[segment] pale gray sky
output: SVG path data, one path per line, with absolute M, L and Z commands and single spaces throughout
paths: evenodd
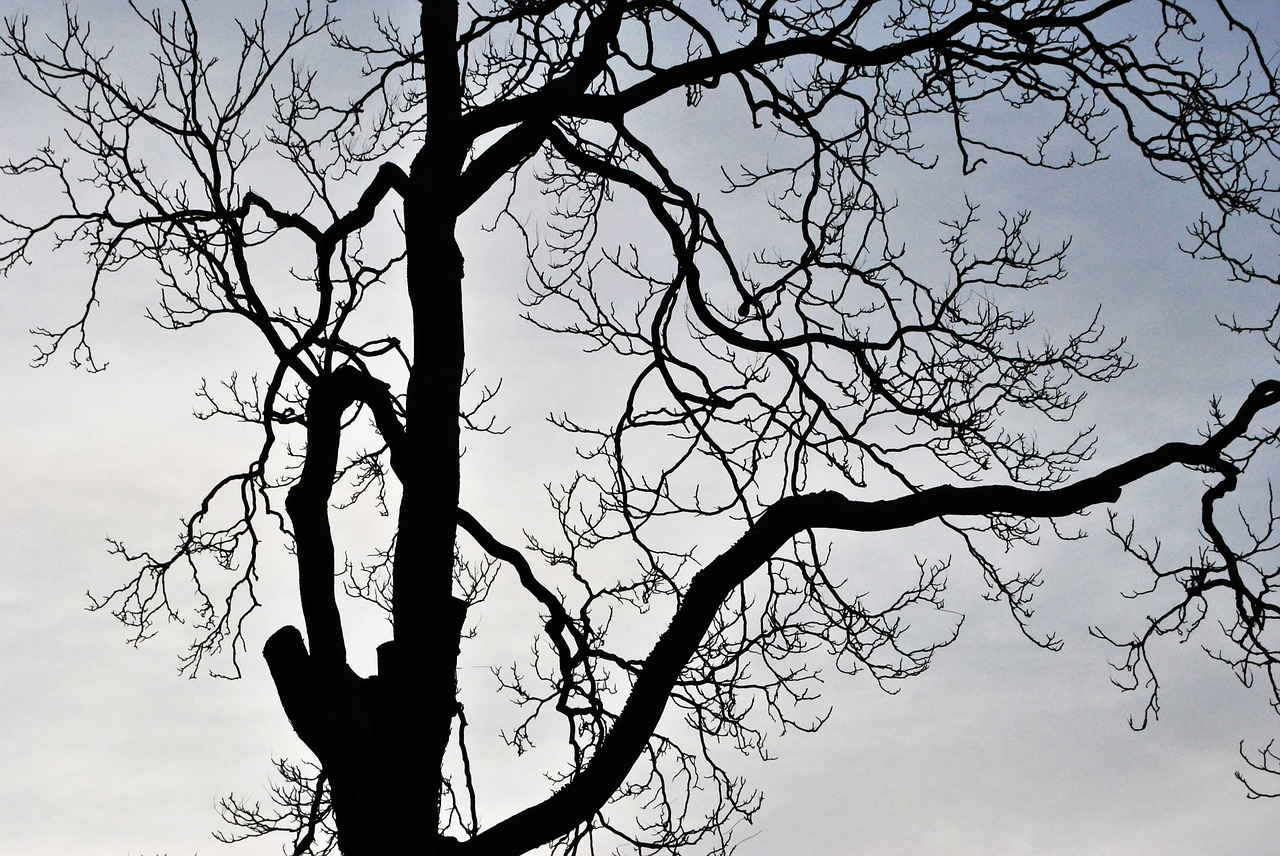
M 61 360 L 39 372 L 27 367 L 33 346 L 26 329 L 65 320 L 83 294 L 81 272 L 67 258 L 60 265 L 18 272 L 0 285 L 0 472 L 0 759 L 0 852 L 18 854 L 275 853 L 282 842 L 215 844 L 216 800 L 229 792 L 264 796 L 273 756 L 304 756 L 278 705 L 257 648 L 279 624 L 297 621 L 287 556 L 274 556 L 240 682 L 178 677 L 176 655 L 186 642 L 179 626 L 134 650 L 108 615 L 85 613 L 85 590 L 108 591 L 124 574 L 122 564 L 107 555 L 106 537 L 163 549 L 210 481 L 254 451 L 251 436 L 191 417 L 198 380 L 252 367 L 246 339 L 230 326 L 177 335 L 160 332 L 142 318 L 151 283 L 119 282 L 105 296 L 94 327 L 96 348 L 112 367 L 97 377 L 72 371 Z M 1009 563 L 1046 569 L 1035 626 L 1056 630 L 1068 644 L 1058 655 L 1036 649 L 1019 636 L 1000 606 L 983 603 L 977 571 L 957 559 L 948 606 L 969 613 L 964 635 L 925 675 L 887 697 L 868 680 L 829 675 L 825 698 L 835 712 L 821 733 L 775 739 L 773 763 L 742 762 L 766 800 L 753 828 L 742 832 L 741 854 L 1261 854 L 1273 852 L 1280 801 L 1248 801 L 1234 779 L 1236 742 L 1258 747 L 1278 732 L 1262 693 L 1248 693 L 1193 644 L 1160 648 L 1165 680 L 1163 717 L 1141 734 L 1126 726 L 1142 702 L 1109 686 L 1108 650 L 1085 633 L 1092 623 L 1123 634 L 1141 613 L 1119 596 L 1141 579 L 1105 536 L 1013 555 Z M 1100 302 L 1111 331 L 1127 336 L 1141 366 L 1113 387 L 1094 391 L 1083 420 L 1099 424 L 1097 467 L 1169 439 L 1194 439 L 1215 392 L 1231 406 L 1253 381 L 1278 374 L 1269 350 L 1217 328 L 1213 313 L 1265 310 L 1276 295 L 1226 284 L 1220 270 L 1187 260 L 1175 247 L 1198 207 L 1191 191 L 1157 180 L 1129 157 L 1086 170 L 1051 175 L 1001 165 L 964 180 L 937 172 L 891 189 L 922 224 L 953 216 L 966 193 L 995 210 L 1032 207 L 1045 242 L 1072 234 L 1071 279 L 1043 297 L 1046 316 L 1078 320 Z M 514 428 L 503 438 L 476 438 L 469 446 L 463 489 L 509 532 L 546 522 L 541 485 L 568 475 L 568 447 L 539 422 L 548 411 L 592 411 L 605 368 L 584 362 L 577 343 L 558 341 L 518 320 L 519 257 L 510 235 L 486 236 L 477 229 L 468 239 L 470 350 L 482 382 L 505 378 L 496 416 Z M 1127 492 L 1120 510 L 1166 536 L 1177 555 L 1193 546 L 1196 508 L 1170 498 L 1194 492 L 1197 476 L 1184 471 Z M 490 822 L 537 795 L 540 770 L 501 748 L 476 748 L 480 788 L 489 783 Z M 53 132 L 4 70 L 0 84 L 13 118 L 0 127 L 0 150 L 9 158 Z M 910 534 L 837 542 L 853 576 L 892 562 Z M 492 691 L 483 668 L 463 675 L 475 737 L 502 714 L 484 706 Z M 81 3 L 86 16 L 109 27 L 118 2 Z M 382 629 L 371 619 L 353 657 L 366 663 Z M 496 603 L 480 629 L 503 627 L 504 604 Z M 5 211 L 39 203 L 2 190 Z M 940 543 L 908 546 L 945 555 L 959 547 Z M 701 140 L 696 122 L 679 133 Z

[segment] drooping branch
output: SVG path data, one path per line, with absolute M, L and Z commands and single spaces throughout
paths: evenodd
M 536 578 L 527 560 L 520 551 L 500 541 L 466 510 L 458 508 L 458 524 L 490 555 L 513 566 L 522 585 L 548 612 L 545 629 L 556 649 L 563 678 L 567 684 L 574 665 L 586 652 L 588 642 L 559 599 Z M 566 632 L 571 636 L 575 646 L 572 651 L 564 636 Z M 567 692 L 567 685 L 562 692 Z
M 285 851 L 292 856 L 326 856 L 336 850 L 336 833 L 333 827 L 332 807 L 325 771 L 312 764 L 297 764 L 281 759 L 274 762 L 281 783 L 272 786 L 271 801 L 276 807 L 265 809 L 260 803 L 239 798 L 233 794 L 220 801 L 219 808 L 222 819 L 234 829 L 229 832 L 216 831 L 213 836 L 222 843 L 235 843 L 278 833 L 288 834 L 293 840 L 292 848 Z

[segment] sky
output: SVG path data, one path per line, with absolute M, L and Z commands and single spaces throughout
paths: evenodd
M 264 609 L 254 617 L 242 680 L 188 679 L 176 671 L 185 636 L 178 626 L 135 648 L 108 615 L 86 612 L 86 591 L 106 592 L 123 578 L 124 566 L 107 553 L 108 536 L 139 546 L 165 547 L 206 485 L 251 450 L 252 437 L 191 416 L 200 377 L 220 377 L 252 354 L 252 342 L 233 327 L 169 334 L 145 321 L 150 282 L 119 283 L 98 306 L 93 336 L 110 369 L 93 376 L 59 361 L 36 371 L 29 329 L 65 320 L 83 295 L 83 271 L 70 261 L 17 271 L 0 285 L 0 575 L 0 854 L 262 854 L 279 852 L 280 841 L 216 844 L 217 800 L 229 793 L 264 799 L 273 757 L 305 755 L 282 714 L 257 648 L 278 625 L 298 621 L 286 560 L 263 580 Z M 1161 719 L 1139 734 L 1128 727 L 1143 701 L 1111 686 L 1107 649 L 1086 628 L 1132 629 L 1142 610 L 1121 596 L 1142 578 L 1101 531 L 1102 514 L 1088 519 L 1093 538 L 1014 555 L 1009 561 L 1046 571 L 1034 626 L 1053 630 L 1067 642 L 1062 652 L 1048 653 L 1022 640 L 1000 606 L 984 603 L 976 571 L 956 563 L 948 605 L 969 615 L 962 637 L 923 675 L 887 696 L 868 680 L 829 674 L 823 694 L 832 718 L 817 735 L 791 734 L 770 743 L 777 760 L 739 762 L 766 799 L 738 852 L 754 854 L 1259 854 L 1273 851 L 1280 801 L 1249 801 L 1233 778 L 1238 743 L 1257 748 L 1280 733 L 1263 694 L 1247 692 L 1194 644 L 1160 648 L 1165 678 Z M 921 175 L 894 188 L 904 208 L 936 223 L 971 193 L 992 210 L 1031 208 L 1046 239 L 1072 235 L 1071 278 L 1045 299 L 1046 318 L 1078 319 L 1102 303 L 1109 328 L 1126 336 L 1140 367 L 1090 398 L 1082 420 L 1099 425 L 1097 468 L 1168 440 L 1195 439 L 1213 394 L 1238 403 L 1254 380 L 1278 376 L 1271 351 L 1216 326 L 1213 314 L 1264 312 L 1276 295 L 1226 283 L 1221 270 L 1186 258 L 1175 250 L 1199 204 L 1189 189 L 1158 180 L 1131 158 L 1119 155 L 1090 170 L 1048 174 L 1001 166 L 960 181 L 953 175 Z M 474 283 L 467 286 L 470 347 L 485 378 L 504 378 L 498 413 L 513 431 L 469 445 L 468 496 L 492 505 L 503 530 L 518 531 L 546 481 L 561 478 L 569 448 L 539 427 L 548 411 L 592 412 L 608 367 L 585 361 L 577 343 L 560 341 L 518 320 L 519 258 L 511 241 L 475 231 L 466 237 Z M 1194 523 L 1195 474 L 1173 473 L 1127 491 L 1118 509 L 1185 551 Z M 22 120 L 0 126 L 0 152 L 11 158 L 55 130 L 3 70 L 0 91 Z M 490 823 L 536 790 L 538 772 L 495 749 L 480 758 L 481 775 L 510 784 L 493 800 Z M 896 558 L 904 536 L 849 543 L 855 570 Z M 693 150 L 718 140 L 711 112 L 679 128 Z M 101 0 L 81 6 L 110 32 L 119 5 Z M 376 620 L 355 616 L 364 653 L 382 637 Z M 5 211 L 40 203 L 0 188 Z M 483 669 L 463 679 L 484 699 Z

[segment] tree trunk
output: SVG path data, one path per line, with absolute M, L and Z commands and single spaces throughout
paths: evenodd
M 446 710 L 454 697 L 454 681 L 450 678 L 439 708 L 430 706 L 417 717 L 410 703 L 433 693 L 406 693 L 398 687 L 393 642 L 379 648 L 379 675 L 361 679 L 345 665 L 336 670 L 321 667 L 307 651 L 296 628 L 286 626 L 271 637 L 263 651 L 292 725 L 326 770 L 339 832 L 339 844 L 345 856 L 408 856 L 451 852 L 456 842 L 439 834 L 440 764 L 423 767 L 423 750 L 433 745 L 426 736 L 443 731 L 446 743 L 452 714 Z M 460 631 L 463 612 L 458 611 L 455 625 Z

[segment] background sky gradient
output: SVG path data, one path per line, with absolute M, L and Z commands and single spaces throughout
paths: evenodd
M 230 792 L 265 798 L 272 757 L 305 757 L 280 709 L 258 649 L 275 627 L 300 621 L 287 555 L 277 554 L 266 565 L 242 681 L 177 675 L 185 632 L 174 626 L 135 649 L 108 615 L 86 613 L 86 591 L 105 593 L 125 578 L 122 563 L 108 555 L 107 537 L 162 550 L 209 484 L 256 448 L 244 429 L 192 419 L 199 380 L 252 369 L 257 343 L 230 323 L 172 335 L 142 317 L 155 285 L 135 276 L 110 285 L 91 329 L 96 350 L 111 366 L 99 376 L 70 369 L 62 359 L 33 370 L 31 327 L 65 324 L 83 299 L 86 272 L 66 253 L 56 264 L 20 269 L 0 284 L 0 574 L 0 852 L 16 854 L 268 854 L 285 842 L 265 840 L 228 847 L 212 841 L 218 799 Z M 1107 647 L 1086 633 L 1091 624 L 1125 635 L 1144 610 L 1121 596 L 1143 578 L 1103 532 L 1104 513 L 1085 520 L 1095 537 L 1012 554 L 1006 564 L 1046 571 L 1034 626 L 1061 635 L 1067 648 L 1053 655 L 1025 642 L 1000 605 L 983 602 L 979 573 L 956 557 L 947 607 L 968 614 L 962 638 L 892 697 L 869 680 L 829 674 L 824 696 L 833 716 L 817 735 L 791 734 L 770 743 L 777 760 L 739 762 L 766 800 L 738 852 L 754 854 L 1258 854 L 1274 852 L 1280 801 L 1249 801 L 1231 774 L 1242 766 L 1235 747 L 1255 748 L 1280 733 L 1263 693 L 1249 693 L 1191 643 L 1159 647 L 1164 683 L 1162 717 L 1142 734 L 1127 726 L 1144 701 L 1111 687 Z M 1090 168 L 1050 174 L 1000 162 L 962 180 L 954 168 L 885 177 L 922 246 L 936 245 L 936 222 L 956 215 L 966 195 L 989 211 L 1030 209 L 1046 244 L 1073 235 L 1069 279 L 1036 298 L 1047 328 L 1084 319 L 1101 303 L 1109 332 L 1126 336 L 1139 367 L 1112 386 L 1093 390 L 1080 422 L 1098 424 L 1099 447 L 1086 473 L 1167 440 L 1195 440 L 1214 394 L 1234 409 L 1254 381 L 1278 375 L 1271 350 L 1217 326 L 1214 315 L 1269 312 L 1276 294 L 1227 283 L 1223 270 L 1185 258 L 1176 248 L 1199 207 L 1193 188 L 1169 184 L 1117 147 L 1112 160 Z M 512 233 L 484 234 L 477 216 L 467 237 L 469 355 L 482 383 L 504 379 L 495 412 L 509 434 L 468 439 L 463 494 L 509 534 L 548 523 L 542 484 L 565 479 L 572 467 L 572 443 L 545 425 L 547 413 L 592 414 L 608 403 L 610 365 L 518 319 L 523 263 Z M 1195 548 L 1198 475 L 1178 470 L 1128 490 L 1117 509 L 1165 538 L 1170 558 Z M 480 786 L 491 794 L 482 820 L 495 821 L 539 791 L 537 753 L 524 760 L 496 740 L 475 752 Z M 2 68 L 0 89 L 9 119 L 0 124 L 0 156 L 14 158 L 58 131 L 52 117 Z M 505 723 L 487 671 L 503 654 L 468 649 L 462 680 L 475 739 Z M 917 544 L 901 534 L 836 542 L 852 576 L 908 560 L 900 548 L 947 556 L 956 544 Z M 674 145 L 707 152 L 725 141 L 712 99 L 706 112 L 668 127 Z M 365 668 L 385 631 L 378 618 L 351 607 L 353 666 Z M 95 0 L 77 5 L 112 41 L 124 3 Z M 0 184 L 0 209 L 19 212 L 42 201 Z M 492 635 L 508 618 L 500 599 L 481 619 Z M 1274 11 L 1263 43 L 1280 49 Z M 11 16 L 22 5 L 3 0 L 0 10 Z

